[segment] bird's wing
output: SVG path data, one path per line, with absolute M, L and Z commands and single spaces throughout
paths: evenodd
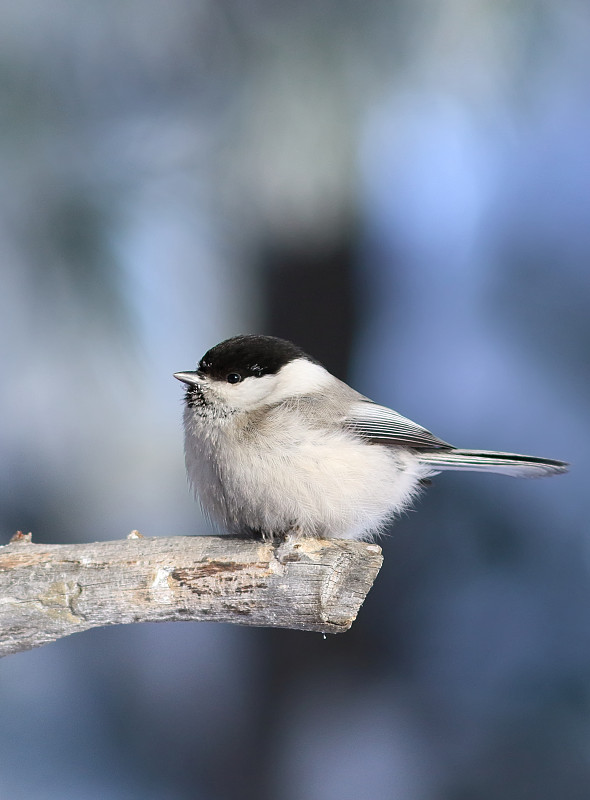
M 418 449 L 453 449 L 451 445 L 436 437 L 431 432 L 389 408 L 381 406 L 368 400 L 354 403 L 349 409 L 347 414 L 343 421 L 344 427 L 359 436 L 373 443 L 385 445 L 402 446 Z

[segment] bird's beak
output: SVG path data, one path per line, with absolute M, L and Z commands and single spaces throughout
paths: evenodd
M 189 371 L 187 372 L 178 372 L 173 375 L 176 379 L 188 385 L 195 385 L 201 383 L 202 381 L 197 371 Z

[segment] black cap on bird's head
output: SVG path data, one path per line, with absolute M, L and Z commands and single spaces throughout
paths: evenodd
M 200 361 L 195 373 L 178 373 L 174 376 L 186 383 L 191 383 L 190 375 L 225 381 L 230 376 L 236 376 L 236 380 L 243 380 L 248 377 L 259 377 L 270 374 L 276 374 L 283 366 L 297 359 L 304 359 L 317 364 L 316 360 L 307 355 L 301 348 L 286 340 L 271 336 L 257 335 L 241 335 L 223 341 L 207 351 Z

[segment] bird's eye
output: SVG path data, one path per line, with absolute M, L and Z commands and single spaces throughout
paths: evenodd
M 239 373 L 234 372 L 230 373 L 229 373 L 226 377 L 227 382 L 231 384 L 236 384 L 242 381 L 242 377 Z

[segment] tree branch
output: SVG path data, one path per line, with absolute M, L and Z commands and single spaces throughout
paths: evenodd
M 92 627 L 136 622 L 186 620 L 229 622 L 257 626 L 268 626 L 336 633 L 349 629 L 382 564 L 381 548 L 361 542 L 301 538 L 278 544 L 226 537 L 180 537 L 145 539 L 135 532 L 127 540 L 66 545 L 32 544 L 28 536 L 18 535 L 7 545 L 0 548 L 0 655 L 19 652 Z

